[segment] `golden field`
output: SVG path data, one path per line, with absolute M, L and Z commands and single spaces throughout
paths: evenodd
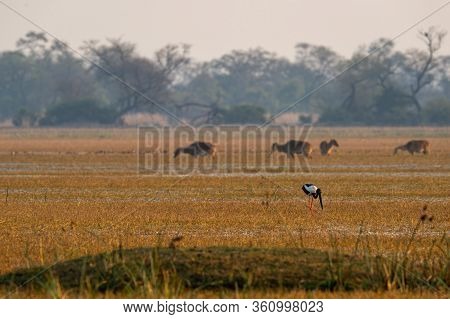
M 256 297 L 444 298 L 448 297 L 450 229 L 450 128 L 314 128 L 308 139 L 314 146 L 313 158 L 307 161 L 310 170 L 281 170 L 276 173 L 259 172 L 245 173 L 237 168 L 243 163 L 239 153 L 227 154 L 223 145 L 218 144 L 218 159 L 203 158 L 198 160 L 219 169 L 212 174 L 162 175 L 138 175 L 137 129 L 0 129 L 0 283 L 0 295 L 11 297 Z M 310 181 L 322 188 L 325 210 L 311 213 L 306 206 L 306 198 L 299 188 Z M 429 155 L 392 154 L 394 147 L 413 139 L 429 139 L 432 148 Z M 318 145 L 322 139 L 336 138 L 341 146 L 329 157 L 319 156 Z M 285 154 L 272 154 L 276 165 L 289 163 Z M 161 154 L 173 163 L 171 147 L 167 144 Z M 150 267 L 151 280 L 134 274 Z M 263 141 L 262 156 L 267 156 L 272 141 Z M 294 281 L 302 276 L 316 280 L 307 283 Z M 223 169 L 231 160 L 237 169 L 230 171 Z M 101 280 L 96 278 L 95 269 L 103 269 Z M 240 144 L 239 139 L 226 142 Z M 108 281 L 121 281 L 116 286 Z M 188 160 L 186 155 L 177 161 Z M 301 165 L 297 158 L 294 165 Z

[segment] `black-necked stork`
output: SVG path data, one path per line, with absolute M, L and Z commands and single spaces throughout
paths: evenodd
M 304 184 L 302 187 L 302 189 L 309 199 L 308 207 L 310 210 L 311 212 L 313 205 L 313 200 L 318 198 L 319 196 L 320 204 L 323 211 L 323 206 L 321 192 L 320 188 L 312 184 Z

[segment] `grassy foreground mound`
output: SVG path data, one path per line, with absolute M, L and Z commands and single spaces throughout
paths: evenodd
M 124 250 L 120 249 L 94 256 L 88 256 L 58 263 L 51 266 L 20 270 L 0 276 L 0 293 L 8 297 L 21 291 L 28 296 L 63 297 L 159 297 L 169 298 L 199 296 L 211 296 L 215 297 L 228 296 L 232 293 L 239 292 L 260 291 L 264 297 L 266 292 L 295 290 L 318 291 L 349 291 L 426 290 L 438 297 L 445 297 L 448 293 L 449 274 L 447 262 L 431 265 L 417 262 L 409 258 L 391 257 L 359 257 L 310 249 L 279 248 L 275 249 L 255 248 L 234 248 L 214 247 L 198 249 L 145 248 Z

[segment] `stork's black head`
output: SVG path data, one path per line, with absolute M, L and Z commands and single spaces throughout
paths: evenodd
M 315 193 L 312 194 L 314 198 L 317 198 L 321 193 L 321 191 L 318 187 L 316 191 L 315 192 Z

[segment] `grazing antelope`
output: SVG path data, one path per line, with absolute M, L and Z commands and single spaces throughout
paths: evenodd
M 323 211 L 323 205 L 322 198 L 321 193 L 322 195 L 320 188 L 312 184 L 304 184 L 302 187 L 302 189 L 306 195 L 307 195 L 309 200 L 308 207 L 310 210 L 311 212 L 313 208 L 313 201 L 319 197 L 320 203 L 322 209 Z
M 338 142 L 334 139 L 333 139 L 329 141 L 331 142 L 323 141 L 320 143 L 320 147 L 321 155 L 325 156 L 326 155 L 330 155 L 332 151 L 333 147 L 339 147 L 339 146 Z
M 193 143 L 186 147 L 181 147 L 176 149 L 174 153 L 174 158 L 176 158 L 179 154 L 183 153 L 188 154 L 195 157 L 199 156 L 203 156 L 210 155 L 213 157 L 217 156 L 216 155 L 216 145 L 210 143 L 199 141 Z
M 311 154 L 313 150 L 313 149 L 310 143 L 302 141 L 291 140 L 284 144 L 273 143 L 272 148 L 272 150 L 270 154 L 272 154 L 276 151 L 285 153 L 292 158 L 294 158 L 294 154 L 302 154 L 306 157 L 311 158 Z
M 403 151 L 407 151 L 412 155 L 415 153 L 419 153 L 428 154 L 429 152 L 429 142 L 425 140 L 412 140 L 407 143 L 403 145 L 396 147 L 394 151 L 394 156 L 399 150 Z

